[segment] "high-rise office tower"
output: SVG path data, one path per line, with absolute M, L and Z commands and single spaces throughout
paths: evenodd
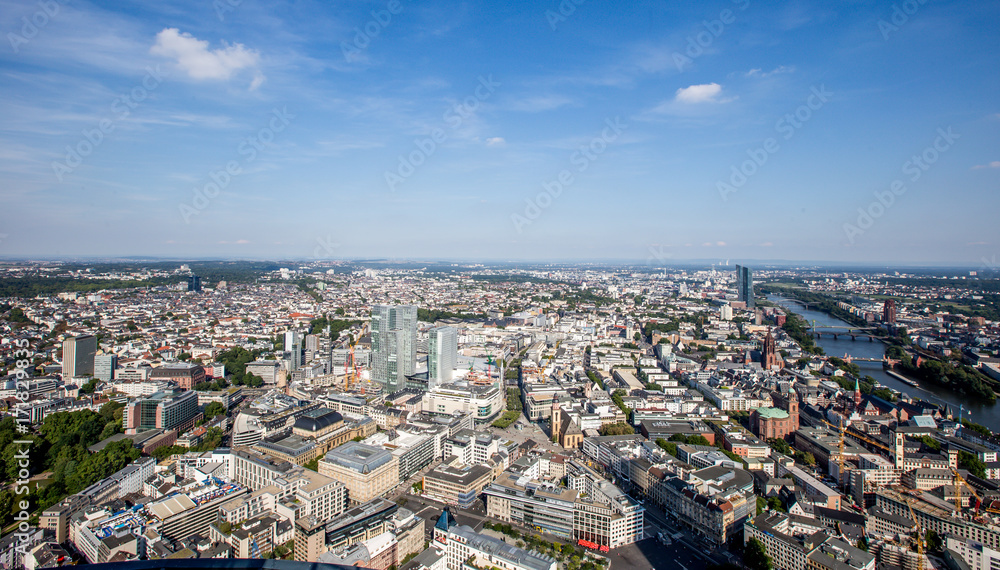
M 738 300 L 746 302 L 746 308 L 751 310 L 754 306 L 754 294 L 752 274 L 751 269 L 744 266 L 736 265 L 737 289 Z
M 74 377 L 94 374 L 94 366 L 97 347 L 97 339 L 92 335 L 82 335 L 77 337 L 66 339 L 63 344 L 63 378 L 68 379 Z
M 94 357 L 94 377 L 104 381 L 109 382 L 115 378 L 115 371 L 117 364 L 117 357 L 113 354 L 101 354 Z
M 884 301 L 883 312 L 883 322 L 891 324 L 896 322 L 896 307 L 894 299 L 887 299 Z
M 188 276 L 188 286 L 187 288 L 188 292 L 201 292 L 202 290 L 201 280 L 200 276 L 194 275 Z
M 429 332 L 428 355 L 428 389 L 451 381 L 453 372 L 457 365 L 457 329 L 449 326 L 433 327 Z
M 284 333 L 284 350 L 290 352 L 290 361 L 291 371 L 296 371 L 302 364 L 302 349 L 301 340 L 297 331 L 291 330 Z
M 374 305 L 372 309 L 371 327 L 372 367 L 372 380 L 382 385 L 387 394 L 405 388 L 406 376 L 414 374 L 416 362 L 416 340 L 417 307 L 413 305 Z

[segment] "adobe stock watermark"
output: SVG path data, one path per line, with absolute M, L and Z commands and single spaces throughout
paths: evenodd
M 38 35 L 50 22 L 54 18 L 60 13 L 61 9 L 60 3 L 56 0 L 43 0 L 36 2 L 39 9 L 29 16 L 23 16 L 21 19 L 22 24 L 19 33 L 13 32 L 8 32 L 7 37 L 12 49 L 15 54 L 19 53 L 22 46 L 28 43 Z
M 981 260 L 980 273 L 993 273 L 997 272 L 998 268 L 998 263 L 996 254 L 993 254 L 990 259 L 985 256 L 982 256 L 980 262 Z
M 702 20 L 701 29 L 693 35 L 686 36 L 687 44 L 683 52 L 673 51 L 672 59 L 678 71 L 684 71 L 686 66 L 692 65 L 694 60 L 701 56 L 725 30 L 727 26 L 733 24 L 736 20 L 736 14 L 730 9 L 723 9 L 716 20 Z M 750 0 L 732 0 L 737 6 L 737 10 L 744 11 L 750 4 Z
M 516 231 L 521 234 L 524 226 L 532 224 L 563 192 L 567 188 L 575 182 L 573 172 L 568 168 L 564 168 L 556 175 L 554 180 L 542 183 L 543 190 L 533 198 L 525 198 L 526 205 L 522 214 L 518 213 L 512 213 L 510 219 Z M 599 136 L 594 137 L 589 143 L 582 145 L 576 151 L 571 154 L 569 161 L 576 169 L 577 173 L 584 173 L 595 160 L 607 150 L 608 146 L 617 140 L 628 125 L 621 122 L 619 117 L 604 120 L 606 125 Z
M 892 4 L 892 12 L 887 22 L 885 19 L 879 19 L 877 24 L 884 41 L 888 41 L 891 33 L 898 32 L 902 26 L 909 22 L 911 16 L 915 15 L 923 5 L 927 3 L 927 0 L 905 0 L 899 4 Z
M 16 445 L 14 457 L 17 463 L 17 478 L 14 483 L 14 496 L 17 500 L 14 520 L 17 524 L 15 533 L 16 541 L 15 552 L 23 560 L 31 546 L 31 506 L 27 496 L 31 493 L 30 484 L 31 468 L 30 451 L 33 440 L 13 440 L 12 444 Z M 26 405 L 30 398 L 30 376 L 28 370 L 32 368 L 32 360 L 39 355 L 31 350 L 29 340 L 21 338 L 14 343 L 16 349 L 13 354 L 15 360 L 15 397 L 18 403 L 23 405 L 17 407 L 15 413 L 16 431 L 20 434 L 27 434 L 31 425 L 30 412 Z M 24 498 L 17 499 L 22 494 Z
M 666 261 L 673 258 L 673 254 L 665 249 L 671 246 L 666 246 L 659 244 L 649 244 L 647 247 L 648 255 L 646 261 L 647 266 L 651 266 L 661 264 L 665 265 Z
M 334 253 L 336 249 L 340 248 L 340 244 L 333 241 L 332 237 L 328 234 L 325 239 L 318 237 L 316 239 L 317 246 L 313 249 L 313 258 L 318 260 L 321 259 L 328 259 L 334 257 Z
M 392 22 L 393 16 L 400 14 L 404 10 L 400 0 L 389 0 L 384 9 L 370 11 L 372 18 L 362 27 L 354 27 L 355 34 L 350 43 L 346 41 L 341 41 L 341 48 L 345 59 L 349 64 L 357 60 L 361 54 L 381 32 Z
M 243 0 L 214 0 L 212 6 L 219 21 L 224 23 L 226 14 L 233 12 L 243 3 Z
M 781 148 L 777 137 L 767 137 L 759 147 L 747 149 L 748 159 L 739 164 L 732 165 L 729 180 L 718 180 L 716 186 L 722 201 L 728 201 L 729 195 L 736 192 L 744 186 L 759 170 L 768 161 L 770 156 L 778 152 Z M 811 87 L 811 93 L 807 97 L 805 103 L 799 106 L 794 112 L 786 114 L 778 119 L 774 127 L 776 134 L 786 141 L 792 139 L 796 133 L 800 129 L 813 117 L 814 113 L 822 108 L 832 97 L 833 93 L 826 90 L 825 85 Z
M 399 155 L 399 161 L 394 172 L 389 170 L 384 171 L 384 178 L 391 193 L 415 173 L 417 168 L 425 163 L 448 138 L 448 132 L 442 128 L 436 128 L 425 138 L 414 140 L 415 149 L 405 156 Z M 492 74 L 485 77 L 479 76 L 479 83 L 474 90 L 474 94 L 467 97 L 460 103 L 454 105 L 445 111 L 441 118 L 452 131 L 456 131 L 470 117 L 474 114 L 482 103 L 490 98 L 496 89 L 502 84 L 494 80 Z
M 858 237 L 862 235 L 873 226 L 875 221 L 881 218 L 894 204 L 898 196 L 902 196 L 907 190 L 906 183 L 901 179 L 896 179 L 889 184 L 888 190 L 874 191 L 875 199 L 866 207 L 858 207 L 858 216 L 854 224 L 847 222 L 843 223 L 843 229 L 849 243 L 853 244 Z M 946 129 L 938 128 L 938 135 L 931 145 L 927 146 L 921 153 L 912 155 L 910 159 L 904 162 L 901 168 L 902 174 L 906 175 L 910 183 L 914 183 L 939 160 L 942 155 L 949 150 L 960 136 L 952 131 L 951 126 Z
M 163 81 L 165 75 L 158 64 L 155 68 L 146 67 L 147 73 L 139 83 L 126 93 L 120 95 L 111 102 L 110 109 L 112 116 L 103 118 L 92 128 L 81 130 L 83 138 L 74 145 L 66 145 L 66 154 L 63 161 L 53 161 L 51 165 L 58 182 L 63 182 L 64 176 L 71 173 L 104 142 L 105 138 L 115 130 L 117 122 L 126 119 Z
M 235 177 L 243 173 L 243 168 L 256 160 L 258 153 L 264 151 L 275 139 L 277 134 L 283 132 L 296 116 L 288 112 L 287 107 L 281 109 L 273 108 L 271 117 L 267 125 L 259 130 L 252 137 L 244 138 L 237 147 L 238 155 L 247 157 L 241 160 L 231 160 L 222 168 L 209 172 L 208 177 L 211 181 L 193 189 L 193 196 L 190 203 L 179 203 L 179 209 L 180 213 L 186 223 L 190 225 L 192 216 L 198 215 L 210 205 L 211 201 L 230 185 Z
M 587 0 L 562 0 L 557 7 L 556 12 L 550 9 L 545 11 L 545 18 L 553 31 L 557 30 L 557 25 L 565 21 L 576 12 L 577 7 L 585 3 Z

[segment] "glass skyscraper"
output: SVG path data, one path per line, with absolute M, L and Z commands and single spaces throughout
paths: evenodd
M 740 265 L 736 265 L 737 290 L 738 300 L 746 302 L 746 309 L 754 309 L 754 295 L 752 273 L 750 268 Z
M 371 336 L 372 380 L 380 384 L 386 393 L 393 393 L 405 387 L 407 376 L 414 374 L 416 362 L 416 344 L 417 307 L 413 305 L 376 305 L 372 307 Z
M 296 371 L 302 364 L 302 350 L 301 339 L 297 331 L 289 330 L 284 333 L 284 350 L 290 353 L 290 363 L 291 371 Z
M 457 365 L 457 329 L 449 326 L 433 327 L 429 332 L 428 355 L 428 389 L 451 381 L 453 372 Z

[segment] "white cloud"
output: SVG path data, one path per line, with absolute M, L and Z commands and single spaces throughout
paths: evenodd
M 778 74 L 793 73 L 795 70 L 794 66 L 780 66 L 769 72 L 765 72 L 758 68 L 752 69 L 744 74 L 745 77 L 752 78 L 764 78 Z
M 1000 168 L 1000 161 L 993 161 L 985 165 L 977 165 L 972 168 L 974 169 L 997 168 Z
M 229 79 L 234 73 L 244 69 L 255 68 L 259 61 L 259 53 L 238 43 L 230 45 L 223 41 L 223 48 L 209 50 L 209 41 L 199 40 L 187 33 L 182 33 L 176 28 L 166 28 L 157 34 L 155 45 L 149 50 L 152 54 L 176 60 L 176 65 L 193 79 L 209 79 L 222 80 Z M 250 88 L 255 90 L 264 80 L 264 76 L 257 70 Z
M 485 139 L 486 145 L 490 147 L 497 147 L 504 146 L 506 143 L 505 139 L 501 137 L 493 137 Z
M 695 104 L 709 102 L 717 102 L 716 97 L 720 94 L 722 89 L 720 85 L 716 83 L 694 85 L 684 88 L 679 88 L 676 92 L 675 101 L 682 103 Z

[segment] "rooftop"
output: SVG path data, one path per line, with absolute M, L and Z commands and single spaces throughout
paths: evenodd
M 325 461 L 363 473 L 368 473 L 391 461 L 392 457 L 390 452 L 381 448 L 352 441 L 344 444 L 328 452 L 325 457 Z

